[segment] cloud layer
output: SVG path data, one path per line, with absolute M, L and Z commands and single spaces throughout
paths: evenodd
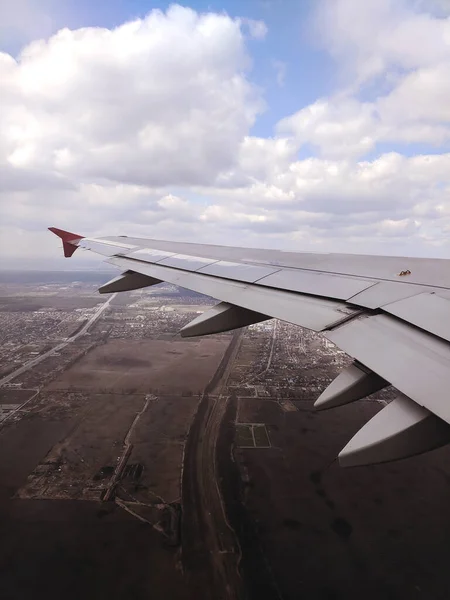
M 422 5 L 390 0 L 339 0 L 323 2 L 314 16 L 317 35 L 336 63 L 341 83 L 332 96 L 320 99 L 279 120 L 272 138 L 259 138 L 250 133 L 260 114 L 267 109 L 263 91 L 252 79 L 249 39 L 263 45 L 267 29 L 264 23 L 211 13 L 203 15 L 177 5 L 111 29 L 62 29 L 50 38 L 30 42 L 16 58 L 0 53 L 2 89 L 0 117 L 0 149 L 1 255 L 6 263 L 11 256 L 48 258 L 57 249 L 44 228 L 50 224 L 87 234 L 123 234 L 305 250 L 346 251 L 448 256 L 450 224 L 450 17 L 429 13 Z M 293 68 L 273 59 L 267 67 L 274 75 L 274 86 L 281 86 Z

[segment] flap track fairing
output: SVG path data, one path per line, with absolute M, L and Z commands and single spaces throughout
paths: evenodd
M 103 285 L 98 290 L 100 294 L 129 291 L 143 288 L 161 283 L 161 280 L 145 275 L 132 271 L 127 271 Z
M 192 337 L 224 332 L 267 320 L 271 318 L 260 313 L 256 312 L 227 303 L 222 302 L 200 315 L 182 329 L 180 333 L 182 337 Z
M 444 445 L 450 442 L 450 425 L 425 408 L 421 406 L 402 394 L 386 406 L 362 427 L 339 454 L 339 464 L 344 467 L 364 465 L 392 461 L 422 453 Z
M 316 401 L 313 406 L 319 410 L 329 409 L 350 403 L 365 397 L 389 385 L 389 383 L 380 376 L 359 364 L 355 361 L 340 373 L 324 391 Z

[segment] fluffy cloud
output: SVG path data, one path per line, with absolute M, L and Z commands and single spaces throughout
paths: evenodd
M 353 99 L 321 100 L 280 121 L 277 127 L 279 133 L 291 135 L 299 145 L 307 143 L 312 144 L 323 156 L 338 157 L 344 156 L 348 157 L 363 155 L 373 148 L 378 134 L 376 121 L 377 117 L 373 104 L 360 103 Z
M 408 0 L 367 0 L 363 3 L 352 0 L 323 0 L 317 15 L 317 23 L 321 38 L 329 51 L 345 65 L 345 69 L 351 77 L 355 76 L 359 82 L 400 69 L 426 68 L 449 58 L 449 18 L 434 16 L 424 9 L 416 10 L 419 3 Z
M 350 0 L 336 0 L 332 2 L 323 1 L 317 16 L 317 27 L 324 44 L 338 61 L 349 85 L 336 96 L 303 110 L 285 121 L 284 125 L 303 140 L 317 145 L 322 152 L 333 152 L 333 148 L 340 156 L 363 155 L 378 142 L 422 143 L 436 145 L 450 143 L 450 113 L 448 99 L 450 92 L 450 16 L 436 16 L 425 10 L 433 5 L 429 2 L 415 3 L 405 0 L 367 0 L 361 3 Z M 336 144 L 337 136 L 342 136 L 341 146 Z M 366 97 L 365 101 L 358 100 L 361 93 Z
M 0 147 L 1 257 L 8 261 L 13 255 L 43 257 L 54 255 L 58 244 L 44 230 L 51 224 L 86 234 L 121 234 L 303 250 L 445 255 L 449 252 L 450 210 L 450 153 L 416 153 L 410 145 L 407 156 L 398 151 L 378 152 L 379 145 L 422 143 L 438 147 L 449 142 L 450 20 L 412 7 L 412 3 L 383 0 L 325 2 L 317 15 L 318 29 L 324 45 L 335 58 L 344 82 L 342 88 L 280 120 L 272 138 L 252 136 L 251 128 L 265 107 L 262 92 L 253 82 L 247 38 L 263 40 L 267 27 L 259 22 L 172 6 L 166 13 L 155 10 L 145 17 L 110 30 L 101 28 L 63 29 L 49 38 L 30 43 L 16 58 L 0 53 L 2 88 L 0 119 Z M 279 69 L 284 66 L 272 61 L 268 67 Z
M 145 19 L 127 23 L 113 30 L 90 28 L 73 31 L 63 29 L 49 39 L 34 42 L 23 50 L 17 60 L 3 53 L 0 63 L 4 92 L 1 122 L 1 157 L 11 167 L 39 169 L 41 173 L 54 173 L 78 179 L 105 179 L 154 186 L 168 183 L 181 185 L 213 183 L 222 170 L 233 167 L 241 139 L 248 131 L 263 105 L 256 88 L 244 76 L 249 63 L 240 22 L 223 15 L 210 14 L 200 15 L 187 8 L 172 6 L 166 14 L 155 10 Z M 253 35 L 261 36 L 262 30 L 252 21 L 249 26 Z

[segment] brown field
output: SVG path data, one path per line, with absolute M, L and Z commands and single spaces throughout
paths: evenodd
M 212 378 L 230 341 L 223 337 L 189 341 L 153 340 L 135 341 L 113 340 L 92 350 L 59 375 L 36 397 L 27 404 L 20 420 L 7 424 L 0 431 L 0 527 L 2 531 L 0 563 L 9 567 L 0 580 L 0 598 L 17 599 L 39 598 L 125 598 L 184 599 L 196 597 L 180 571 L 178 548 L 171 545 L 176 538 L 159 527 L 177 509 L 171 503 L 180 501 L 181 464 L 185 439 L 199 400 L 197 394 Z M 125 468 L 139 466 L 139 475 L 136 480 L 123 473 L 114 487 L 114 472 L 125 455 Z M 102 493 L 109 488 L 114 489 L 109 502 L 101 502 Z M 17 398 L 26 396 L 5 390 L 5 395 Z
M 66 436 L 62 436 L 35 468 L 17 494 L 19 498 L 101 499 L 102 493 L 110 483 L 112 472 L 124 450 L 123 442 L 136 415 L 145 406 L 146 396 L 142 394 L 131 395 L 99 394 L 60 394 L 53 392 L 34 405 L 33 419 L 38 416 L 44 420 L 71 420 L 71 427 Z M 141 488 L 140 499 L 153 500 L 156 495 L 170 502 L 179 499 L 181 461 L 186 433 L 197 405 L 198 398 L 167 397 L 155 398 L 149 402 L 147 410 L 143 413 L 132 433 L 130 441 L 133 445 L 128 464 L 142 464 L 143 470 L 139 482 Z M 102 476 L 103 471 L 109 475 Z
M 279 587 L 287 600 L 303 597 L 314 600 L 327 599 L 431 598 L 445 600 L 449 597 L 450 587 L 448 576 L 450 521 L 448 507 L 450 500 L 449 447 L 414 458 L 389 464 L 350 469 L 339 468 L 335 457 L 351 437 L 381 406 L 376 402 L 365 401 L 335 410 L 317 413 L 309 401 L 293 401 L 299 410 L 286 412 L 272 399 L 240 399 L 239 421 L 265 423 L 273 447 L 269 449 L 237 449 L 237 455 L 243 479 L 248 481 L 246 492 L 246 506 L 257 530 L 259 539 Z
M 69 432 L 71 425 L 69 420 L 44 420 L 37 418 L 23 419 L 18 422 L 8 422 L 0 431 L 0 520 L 5 511 L 10 499 L 20 486 L 26 483 L 27 477 L 41 459 L 44 458 L 58 440 Z
M 2 532 L 2 543 L 0 547 L 0 564 L 5 567 L 0 582 L 0 598 L 7 600 L 34 600 L 41 597 L 50 600 L 78 600 L 82 598 L 88 600 L 123 599 L 186 600 L 193 598 L 180 570 L 175 565 L 174 549 L 163 546 L 160 534 L 113 503 L 103 506 L 96 502 L 87 502 L 60 500 L 16 500 L 3 505 L 0 514 L 0 525 Z
M 158 398 L 150 404 L 149 409 L 143 414 L 136 427 L 133 434 L 133 447 L 129 461 L 131 463 L 139 463 L 144 465 L 144 470 L 140 482 L 151 494 L 156 494 L 169 503 L 180 499 L 180 480 L 182 456 L 187 432 L 198 403 L 198 397 L 163 396 Z
M 27 401 L 27 400 L 37 392 L 33 389 L 16 389 L 0 388 L 0 404 L 16 404 L 20 405 Z
M 103 488 L 102 483 L 96 484 L 94 477 L 105 465 L 114 468 L 122 452 L 124 438 L 136 414 L 142 407 L 145 400 L 143 396 L 103 394 L 90 395 L 80 416 L 72 425 L 69 434 L 57 442 L 29 477 L 26 485 L 17 492 L 20 498 L 93 498 L 98 499 Z M 52 410 L 47 416 L 54 419 L 56 414 Z
M 191 393 L 196 394 L 204 388 L 219 364 L 223 354 L 229 343 L 229 339 L 209 337 L 197 340 L 130 340 L 117 339 L 108 341 L 105 345 L 99 346 L 90 352 L 49 385 L 48 390 L 73 388 L 80 390 L 124 391 L 138 393 L 156 392 L 160 394 L 176 394 Z

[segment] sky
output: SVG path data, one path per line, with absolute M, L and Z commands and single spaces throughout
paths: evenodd
M 62 257 L 59 241 L 46 230 L 53 225 L 85 236 L 122 235 L 312 252 L 342 252 L 450 258 L 450 0 L 234 0 L 222 1 L 192 0 L 187 4 L 138 0 L 0 0 L 0 268 L 68 268 L 97 265 L 87 253 L 77 252 L 70 264 Z

